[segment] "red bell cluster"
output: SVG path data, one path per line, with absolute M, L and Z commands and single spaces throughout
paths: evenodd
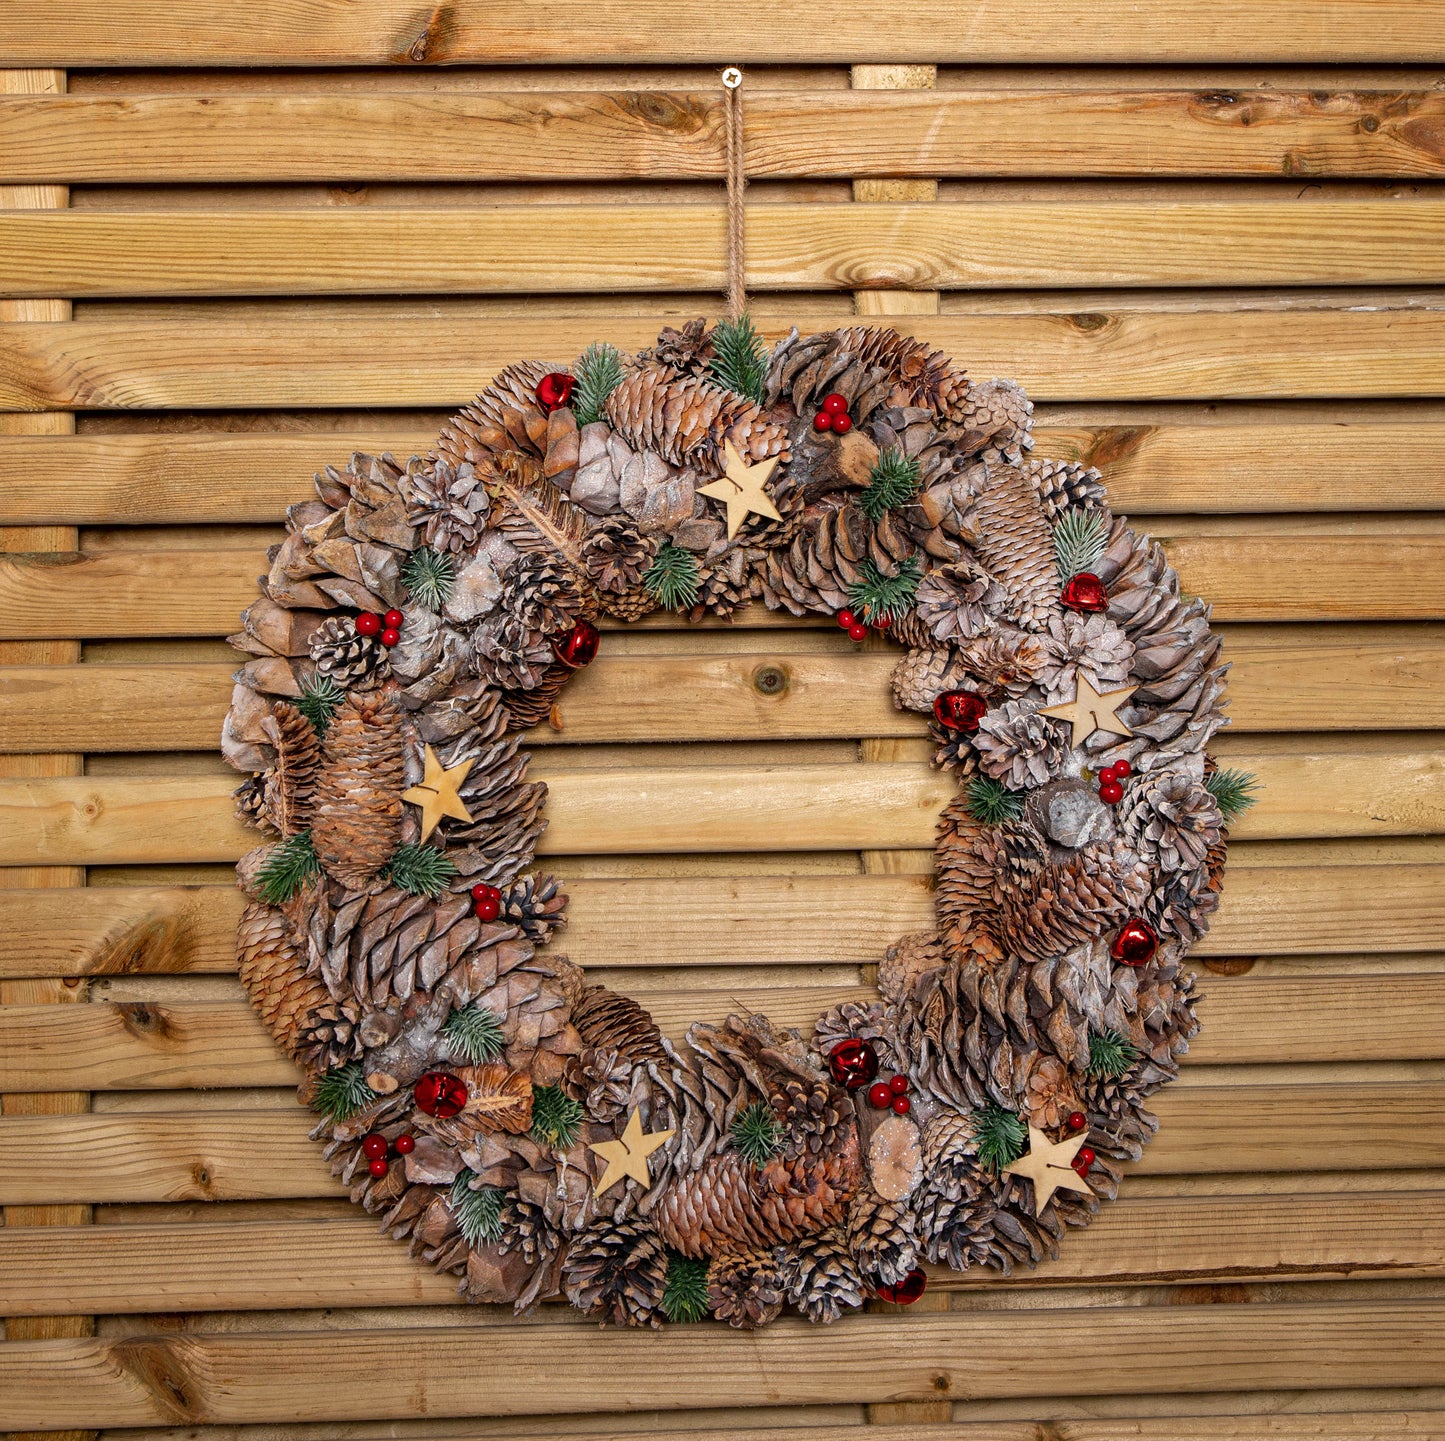
M 354 622 L 356 634 L 363 636 L 379 636 L 381 643 L 388 647 L 392 647 L 398 644 L 401 637 L 400 633 L 404 622 L 404 616 L 401 611 L 393 609 L 386 612 L 384 616 L 371 612 L 360 612 Z

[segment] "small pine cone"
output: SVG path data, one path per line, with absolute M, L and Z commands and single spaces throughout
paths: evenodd
M 600 985 L 593 985 L 585 989 L 571 1016 L 572 1023 L 588 1045 L 615 1050 L 635 1065 L 653 1061 L 665 1066 L 672 1064 L 662 1040 L 661 1032 L 648 1012 L 634 1000 Z
M 623 597 L 639 589 L 645 572 L 658 552 L 657 536 L 643 536 L 627 516 L 613 516 L 605 519 L 588 537 L 582 548 L 581 555 L 588 577 L 604 597 Z
M 260 727 L 274 750 L 274 758 L 264 777 L 264 800 L 266 819 L 283 838 L 295 835 L 308 828 L 315 784 L 321 761 L 321 743 L 314 726 L 296 707 L 285 701 L 275 701 Z
M 266 828 L 269 824 L 265 809 L 265 774 L 257 774 L 250 777 L 232 792 L 237 819 L 243 824 L 258 829 Z
M 781 1312 L 784 1294 L 778 1266 L 770 1251 L 749 1252 L 719 1255 L 709 1265 L 707 1276 L 709 1306 L 716 1318 L 740 1329 L 757 1329 L 773 1321 Z
M 514 608 L 509 606 L 490 615 L 472 630 L 471 639 L 474 662 L 478 676 L 487 683 L 507 693 L 532 691 L 540 687 L 549 668 L 555 669 L 557 663 L 549 634 L 531 623 Z M 550 710 L 551 696 L 546 699 Z
M 1205 785 L 1183 769 L 1149 773 L 1129 782 L 1124 803 L 1115 811 L 1121 829 L 1145 864 L 1169 872 L 1192 871 L 1207 865 L 1211 848 L 1217 844 L 1224 823 L 1216 801 Z
M 551 636 L 570 629 L 583 609 L 583 601 L 571 569 L 550 554 L 534 553 L 522 555 L 504 578 L 506 602 L 526 623 L 528 628 Z
M 961 786 L 979 773 L 978 753 L 972 742 L 972 737 L 964 732 L 948 729 L 934 721 L 929 724 L 929 734 L 935 748 L 931 763 L 936 767 L 953 772 Z
M 861 1278 L 870 1287 L 899 1284 L 918 1265 L 919 1247 L 913 1232 L 910 1211 L 905 1204 L 885 1200 L 870 1189 L 860 1189 L 850 1204 L 847 1225 L 848 1247 Z
M 738 549 L 727 553 L 715 564 L 702 566 L 699 571 L 697 597 L 689 617 L 695 621 L 709 613 L 729 619 L 752 598 L 755 587 L 754 571 L 748 562 L 749 552 Z M 761 558 L 762 550 L 752 549 L 751 553 Z
M 862 1278 L 851 1254 L 845 1232 L 836 1227 L 802 1238 L 779 1251 L 779 1274 L 784 1286 L 786 1299 L 814 1324 L 830 1324 L 840 1318 L 844 1309 L 860 1308 L 864 1299 Z
M 502 1202 L 499 1216 L 501 1232 L 497 1245 L 502 1256 L 519 1253 L 529 1267 L 543 1267 L 551 1261 L 562 1243 L 562 1233 L 549 1219 L 543 1207 L 530 1202 L 509 1191 Z
M 971 557 L 966 556 L 957 561 L 931 570 L 921 580 L 915 599 L 916 614 L 933 638 L 941 642 L 954 642 L 985 633 L 994 624 L 993 615 L 1003 609 L 1003 591 L 996 581 L 982 571 Z
M 545 944 L 556 929 L 566 923 L 567 896 L 561 892 L 559 881 L 554 877 L 530 873 L 519 878 L 503 891 L 500 921 L 517 926 L 536 947 Z
M 486 522 L 489 501 L 482 477 L 470 462 L 454 464 L 444 457 L 431 462 L 412 458 L 401 484 L 409 524 L 422 528 L 424 543 L 439 552 L 457 554 L 473 552 Z
M 928 1177 L 913 1198 L 915 1222 L 924 1254 L 929 1261 L 948 1265 L 951 1269 L 962 1272 L 975 1265 L 994 1265 L 1007 1274 L 1012 1270 L 1012 1259 L 1006 1252 L 1001 1255 L 995 1243 L 995 1223 L 999 1210 L 983 1174 L 975 1168 L 966 1179 L 945 1188 Z
M 1019 696 L 1029 689 L 1051 656 L 1048 645 L 1042 637 L 1005 627 L 1001 627 L 966 641 L 959 649 L 959 656 L 973 682 L 972 689 L 989 698 L 1005 695 Z
M 1144 1104 L 1156 1086 L 1146 1085 L 1137 1066 L 1122 1075 L 1115 1077 L 1086 1077 L 1082 1089 L 1082 1105 L 1089 1120 L 1090 1140 L 1095 1149 L 1118 1159 L 1141 1160 L 1144 1147 L 1158 1131 L 1158 1119 Z
M 404 776 L 405 722 L 395 698 L 385 691 L 348 697 L 333 716 L 324 744 L 324 761 L 314 789 L 312 835 L 316 855 L 327 873 L 352 890 L 366 889 L 393 855 L 400 838 Z
M 1063 1126 L 1070 1114 L 1080 1109 L 1081 1098 L 1075 1077 L 1058 1057 L 1039 1052 L 1030 1067 L 1021 1106 L 1029 1122 L 1043 1129 L 1051 1130 Z
M 599 607 L 604 614 L 628 623 L 638 620 L 658 609 L 658 602 L 644 586 L 619 594 L 599 593 Z
M 619 1119 L 630 1103 L 634 1065 L 616 1050 L 602 1047 L 589 1047 L 581 1052 L 569 1068 L 568 1078 L 571 1088 L 582 1102 L 588 1118 L 606 1124 Z
M 983 715 L 973 739 L 982 771 L 1017 790 L 1043 785 L 1058 774 L 1068 751 L 1062 723 L 1039 714 L 1032 704 L 1024 701 L 1009 701 Z
M 1097 688 L 1104 690 L 1117 689 L 1127 684 L 1135 656 L 1135 646 L 1122 629 L 1103 614 L 1082 615 L 1064 611 L 1050 618 L 1042 662 L 1037 671 L 1038 683 L 1053 697 L 1062 698 L 1073 693 L 1078 672 L 1083 671 Z
M 969 673 L 957 651 L 947 646 L 910 649 L 894 668 L 891 681 L 896 703 L 900 709 L 928 714 L 932 712 L 934 702 L 940 694 L 961 688 Z
M 969 385 L 965 394 L 955 406 L 951 417 L 967 431 L 978 432 L 983 436 L 983 446 L 1016 464 L 1023 453 L 1033 448 L 1034 441 L 1031 433 L 1033 405 L 1022 388 L 1014 381 L 996 378 L 988 381 Z
M 601 1218 L 573 1240 L 563 1265 L 563 1285 L 570 1304 L 606 1325 L 660 1327 L 658 1312 L 666 1284 L 668 1261 L 666 1250 L 655 1232 L 641 1222 Z
M 356 632 L 354 620 L 347 617 L 334 616 L 329 618 L 311 635 L 309 653 L 318 673 L 328 677 L 343 691 L 372 689 L 390 674 L 387 650 L 376 636 L 362 636 Z
M 539 361 L 527 361 L 505 367 L 472 404 L 445 422 L 437 446 L 437 452 L 455 465 L 465 462 L 481 465 L 491 456 L 508 451 L 520 451 L 540 457 L 545 451 L 549 418 L 536 399 L 536 387 L 547 373 L 566 368 Z
M 1099 510 L 1106 505 L 1106 493 L 1098 470 L 1075 463 L 1046 458 L 1029 458 L 1024 471 L 1038 494 L 1046 515 L 1053 522 L 1069 509 Z
M 549 717 L 554 703 L 574 673 L 573 668 L 557 663 L 547 666 L 531 688 L 512 688 L 501 691 L 501 702 L 507 712 L 507 731 L 512 732 L 526 730 Z
M 976 1168 L 976 1127 L 971 1115 L 951 1108 L 942 1107 L 924 1124 L 922 1144 L 923 1165 L 926 1176 L 942 1175 L 953 1181 Z
M 700 317 L 686 323 L 681 330 L 668 326 L 660 332 L 656 346 L 652 350 L 643 352 L 637 357 L 644 362 L 653 362 L 682 374 L 705 376 L 714 357 L 713 335 L 704 318 Z
M 813 1049 L 825 1059 L 834 1047 L 845 1040 L 856 1038 L 872 1042 L 883 1060 L 891 1062 L 897 1045 L 885 1005 L 876 1001 L 866 1006 L 857 1002 L 843 1002 L 821 1015 L 815 1024 L 812 1040 Z
M 1005 610 L 1023 630 L 1041 632 L 1059 609 L 1059 587 L 1052 529 L 1046 520 L 1036 494 L 1026 477 L 1011 465 L 989 465 L 986 485 L 973 503 L 971 514 L 979 533 L 974 548 L 986 571 L 1006 592 Z

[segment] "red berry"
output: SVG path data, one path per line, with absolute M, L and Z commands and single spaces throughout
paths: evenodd
M 382 618 L 374 613 L 368 612 L 362 612 L 355 619 L 355 629 L 358 634 L 364 636 L 375 636 L 383 629 Z
M 892 1094 L 889 1084 L 880 1080 L 871 1085 L 868 1092 L 869 1103 L 876 1109 L 885 1109 L 891 1104 Z
M 891 1077 L 889 1083 L 890 1088 L 893 1094 L 897 1095 L 907 1092 L 909 1086 L 908 1077 L 900 1072 Z
M 491 895 L 477 900 L 474 904 L 474 914 L 483 921 L 491 921 L 500 917 L 500 901 Z
M 1092 1148 L 1085 1146 L 1078 1151 L 1072 1163 L 1075 1170 L 1082 1176 L 1090 1170 L 1096 1158 L 1096 1153 Z
M 847 412 L 848 402 L 844 396 L 836 392 L 828 394 L 822 401 L 822 409 L 830 415 L 834 415 Z
M 404 614 L 398 610 L 392 609 L 387 612 L 383 618 L 385 627 L 392 629 L 400 629 L 404 623 Z
M 398 1154 L 405 1155 L 412 1153 L 415 1148 L 415 1137 L 409 1132 L 398 1135 L 393 1144 L 395 1150 Z
M 831 429 L 839 435 L 847 433 L 852 427 L 852 419 L 845 411 L 832 415 L 831 420 Z
M 370 1173 L 373 1177 L 380 1178 L 385 1176 L 390 1168 L 388 1162 L 383 1156 L 370 1160 L 368 1168 Z
M 400 629 L 388 628 L 382 631 L 380 637 L 382 644 L 388 647 L 392 647 L 398 644 L 401 638 Z
M 874 627 L 879 630 L 885 630 L 890 629 L 892 622 L 891 616 L 885 613 L 877 617 L 873 622 Z
M 1075 1131 L 1084 1129 L 1087 1123 L 1085 1115 L 1081 1112 L 1075 1111 L 1069 1114 L 1067 1118 L 1067 1124 L 1069 1129 Z
M 1126 758 L 1115 762 L 1111 768 L 1114 771 L 1116 779 L 1123 779 L 1128 777 L 1132 772 L 1132 768 L 1130 763 Z
M 892 1110 L 900 1116 L 908 1114 L 911 1108 L 911 1103 L 910 1098 L 906 1095 L 897 1095 L 892 1099 L 891 1106 Z
M 862 624 L 856 623 L 850 626 L 848 632 L 849 638 L 855 642 L 860 642 L 866 639 L 867 635 L 867 627 Z
M 375 1159 L 386 1155 L 388 1147 L 385 1138 L 378 1134 L 373 1133 L 366 1136 L 362 1143 L 363 1155 L 369 1159 Z
M 813 425 L 815 429 L 820 432 L 825 432 L 831 430 L 832 426 L 832 418 L 828 412 L 820 410 L 814 417 Z
M 1122 800 L 1124 788 L 1115 781 L 1109 781 L 1100 786 L 1099 792 L 1100 798 L 1108 804 L 1113 805 Z
M 837 614 L 837 622 L 843 629 L 847 630 L 856 624 L 856 618 L 852 610 L 844 609 Z
M 1097 779 L 1100 785 L 1111 783 L 1117 780 L 1117 773 L 1113 767 L 1106 767 L 1097 772 Z

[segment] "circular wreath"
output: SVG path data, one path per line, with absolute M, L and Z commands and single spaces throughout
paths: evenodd
M 298 1062 L 332 1170 L 413 1254 L 460 1277 L 465 1298 L 528 1309 L 557 1294 L 600 1320 L 639 1325 L 706 1316 L 757 1327 L 791 1304 L 815 1322 L 874 1297 L 906 1303 L 923 1289 L 922 1260 L 1008 1271 L 1053 1255 L 1066 1226 L 1086 1224 L 1158 1125 L 1145 1106 L 1196 1032 L 1192 978 L 1180 961 L 1218 903 L 1229 819 L 1248 801 L 1249 777 L 1218 770 L 1204 748 L 1223 723 L 1224 670 L 1204 602 L 1184 596 L 1160 549 L 1110 513 L 1097 471 L 1031 456 L 1031 403 L 1012 381 L 971 382 L 941 354 L 887 329 L 854 327 L 763 346 L 748 321 L 668 329 L 637 357 L 595 344 L 571 365 L 513 364 L 445 427 L 432 454 L 406 462 L 360 454 L 317 477 L 317 498 L 297 505 L 235 644 L 246 653 L 224 731 L 227 758 L 252 776 L 236 792 L 242 817 L 276 835 L 241 860 L 241 980 L 282 1051 Z M 878 1000 L 834 1006 L 806 1034 L 752 1015 L 692 1026 L 676 1049 L 641 1006 L 547 949 L 567 903 L 555 879 L 528 870 L 546 821 L 518 734 L 546 717 L 562 685 L 598 648 L 598 616 L 632 621 L 658 608 L 727 617 L 755 598 L 775 610 L 833 615 L 855 641 L 878 629 L 905 648 L 892 679 L 898 706 L 928 715 L 937 758 L 960 782 L 938 825 L 935 929 L 901 938 L 878 965 Z

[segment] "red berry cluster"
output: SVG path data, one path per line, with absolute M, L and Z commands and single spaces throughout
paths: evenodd
M 474 914 L 483 921 L 491 921 L 498 918 L 501 910 L 502 892 L 496 887 L 483 883 L 478 883 L 471 888 L 471 894 L 474 901 Z
M 838 612 L 836 619 L 840 627 L 846 631 L 850 639 L 859 643 L 867 637 L 867 627 L 857 619 L 856 615 L 849 608 Z
M 1081 1177 L 1086 1176 L 1096 1159 L 1096 1153 L 1091 1147 L 1083 1146 L 1076 1154 L 1072 1162 L 1072 1166 Z
M 1101 800 L 1110 805 L 1118 804 L 1122 800 L 1124 792 L 1120 782 L 1132 773 L 1132 768 L 1127 759 L 1122 759 L 1100 770 L 1097 774 L 1099 789 L 1098 793 Z
M 380 1133 L 371 1133 L 365 1137 L 362 1143 L 363 1155 L 368 1159 L 368 1168 L 371 1175 L 378 1178 L 385 1176 L 389 1170 L 388 1151 L 388 1142 Z M 409 1131 L 397 1136 L 390 1148 L 403 1157 L 415 1149 L 415 1138 Z
M 911 1102 L 907 1093 L 909 1085 L 908 1078 L 901 1073 L 893 1075 L 888 1081 L 876 1081 L 868 1091 L 869 1102 L 876 1109 L 882 1110 L 889 1109 L 899 1115 L 907 1115 L 911 1108 Z
M 845 434 L 852 428 L 853 422 L 848 412 L 848 403 L 845 397 L 835 392 L 826 396 L 814 418 L 813 425 L 817 431 Z
M 381 616 L 371 612 L 362 612 L 355 619 L 355 630 L 358 635 L 370 637 L 378 635 L 383 645 L 393 647 L 399 643 L 401 637 L 400 632 L 405 619 L 401 611 L 392 609 Z

